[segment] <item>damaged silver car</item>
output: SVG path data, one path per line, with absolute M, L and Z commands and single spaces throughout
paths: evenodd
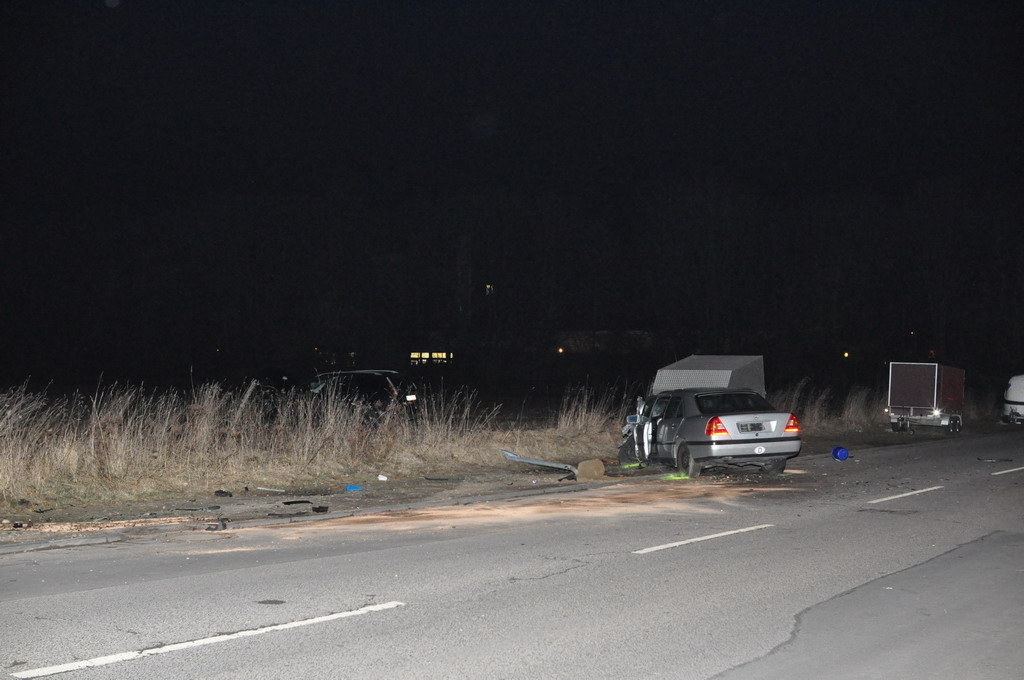
M 797 456 L 801 450 L 800 428 L 795 414 L 777 410 L 759 392 L 749 389 L 723 388 L 687 388 L 666 391 L 639 401 L 637 414 L 629 416 L 623 431 L 624 439 L 619 451 L 620 462 L 645 464 L 660 463 L 675 466 L 692 478 L 698 476 L 703 468 L 726 466 L 780 473 L 784 470 L 788 459 Z

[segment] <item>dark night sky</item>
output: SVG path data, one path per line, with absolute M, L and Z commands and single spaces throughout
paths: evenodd
M 580 357 L 581 370 L 614 374 L 617 365 L 654 366 L 694 352 L 766 353 L 769 363 L 826 377 L 843 350 L 867 381 L 883 370 L 881 361 L 936 358 L 982 374 L 1024 373 L 1024 240 L 1021 236 L 1024 7 L 1017 1 L 969 2 L 423 2 L 197 2 L 33 0 L 0 5 L 2 83 L 0 380 L 91 381 L 101 373 L 121 379 L 181 382 L 191 370 L 206 378 L 254 375 L 270 366 L 310 366 L 319 360 L 312 347 L 357 354 L 361 362 L 394 364 L 414 349 L 459 350 L 466 379 L 501 381 L 497 366 L 538 365 L 531 351 L 549 356 L 563 331 L 648 331 L 653 342 L 642 359 Z

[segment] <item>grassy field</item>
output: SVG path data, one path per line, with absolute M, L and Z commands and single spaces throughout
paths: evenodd
M 202 385 L 187 393 L 146 391 L 139 387 L 114 385 L 84 396 L 52 397 L 20 387 L 0 394 L 0 498 L 9 503 L 24 497 L 84 500 L 124 500 L 205 492 L 242 480 L 271 487 L 319 483 L 344 476 L 382 472 L 396 476 L 416 474 L 420 471 L 503 464 L 498 450 L 507 448 L 525 456 L 571 461 L 595 457 L 614 458 L 624 417 L 636 405 L 634 392 L 570 388 L 551 413 L 510 418 L 499 405 L 484 405 L 471 390 L 421 394 L 415 419 L 399 406 L 368 417 L 364 405 L 337 393 L 267 392 L 255 383 L 234 391 L 215 384 Z M 824 388 L 812 388 L 806 381 L 769 395 L 776 407 L 797 413 L 805 433 L 841 433 L 885 428 L 884 395 L 860 388 L 841 395 Z M 967 418 L 988 416 L 984 409 L 968 409 Z

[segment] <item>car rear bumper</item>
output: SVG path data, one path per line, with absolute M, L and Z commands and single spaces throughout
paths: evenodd
M 770 440 L 748 440 L 740 441 L 732 440 L 721 442 L 686 442 L 692 458 L 703 462 L 714 461 L 741 464 L 745 462 L 754 463 L 759 459 L 786 459 L 797 456 L 801 449 L 802 443 L 799 438 L 783 438 Z

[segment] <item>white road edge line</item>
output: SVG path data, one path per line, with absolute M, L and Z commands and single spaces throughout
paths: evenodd
M 633 551 L 634 554 L 644 554 L 689 544 L 713 539 L 736 534 L 763 529 L 776 526 L 772 524 L 763 524 L 735 530 L 718 533 L 657 546 L 651 547 Z
M 873 504 L 901 498 L 928 492 L 944 488 L 942 485 L 909 492 L 888 497 L 868 501 L 869 504 Z
M 403 602 L 394 601 L 381 604 L 369 605 L 358 609 L 287 623 L 246 630 L 152 648 L 115 654 L 81 661 L 13 673 L 11 677 L 22 678 L 37 678 L 87 668 L 100 666 L 216 643 L 277 631 L 290 629 L 383 610 L 404 606 Z
M 1019 467 L 1017 468 L 1011 469 L 990 473 L 993 475 L 1000 475 L 1024 470 L 1024 467 Z

